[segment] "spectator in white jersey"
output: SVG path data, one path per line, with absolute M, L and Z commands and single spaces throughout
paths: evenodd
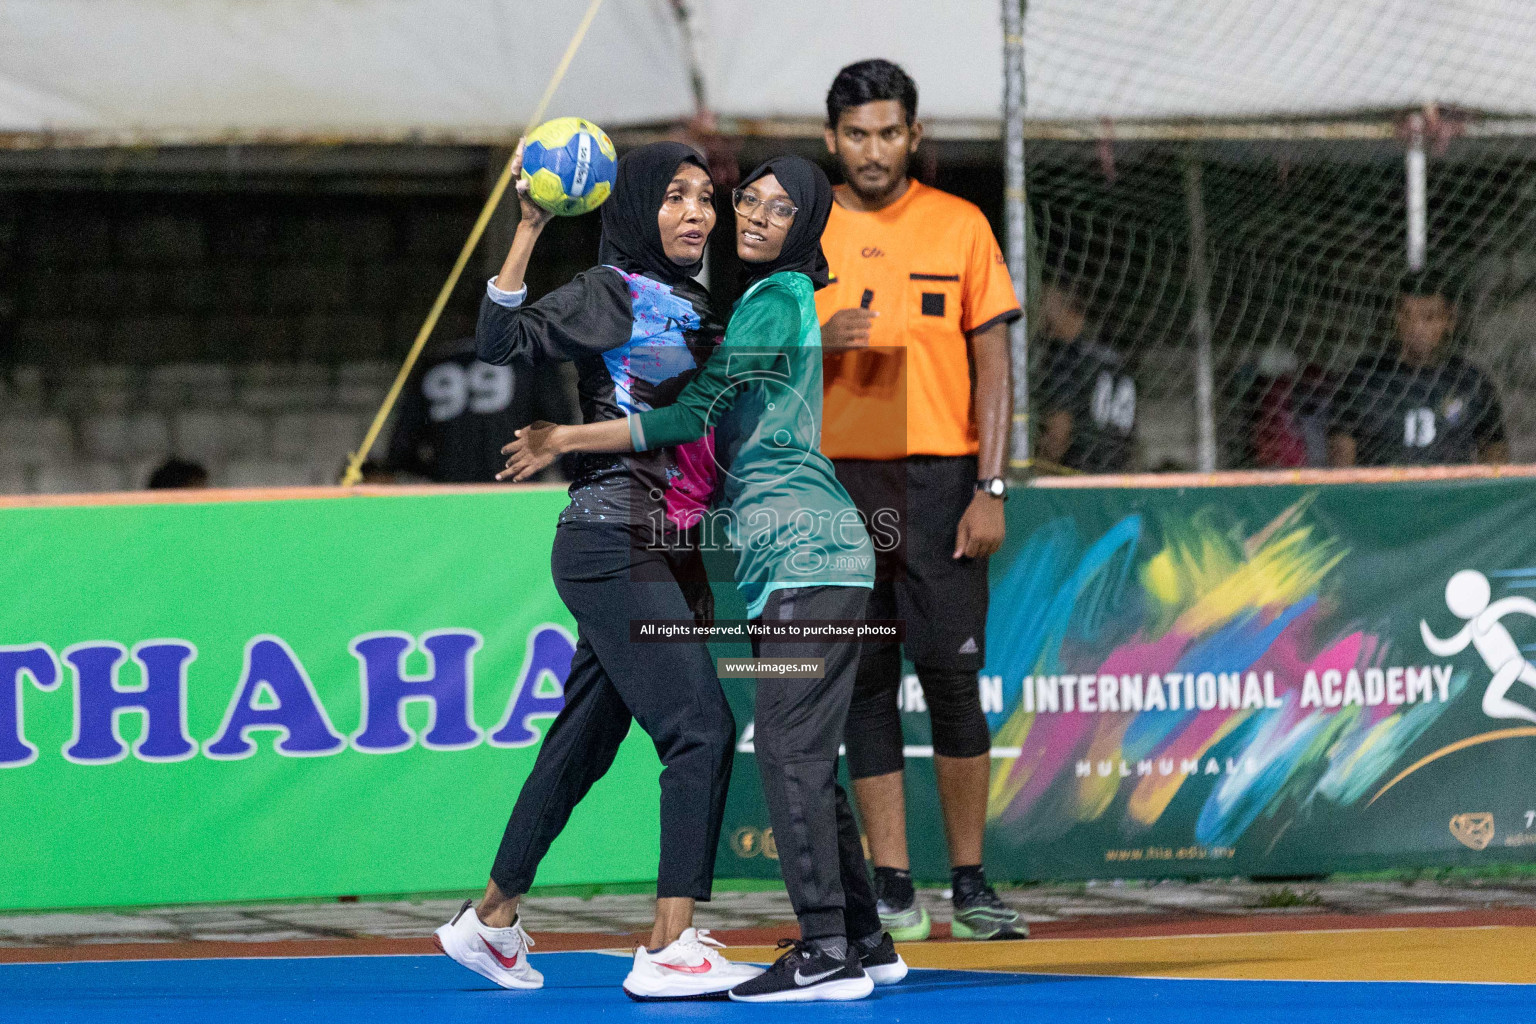
M 1040 307 L 1043 332 L 1044 358 L 1036 392 L 1041 428 L 1036 452 L 1042 461 L 1083 473 L 1110 473 L 1130 471 L 1133 461 L 1137 395 L 1136 384 L 1123 355 L 1109 344 L 1099 325 L 1092 323 L 1083 286 L 1063 277 L 1044 286 Z
M 1478 462 L 1494 464 L 1508 461 L 1509 452 L 1500 400 L 1493 385 L 1479 368 L 1447 349 L 1457 322 L 1456 308 L 1444 280 L 1431 272 L 1406 275 L 1399 286 L 1394 319 L 1396 351 L 1366 354 L 1355 364 L 1336 394 L 1328 445 L 1331 466 L 1445 465 Z

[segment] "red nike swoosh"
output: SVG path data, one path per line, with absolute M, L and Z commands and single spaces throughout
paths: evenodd
M 519 954 L 515 953 L 509 958 L 504 955 L 482 934 L 479 935 L 483 943 L 487 949 L 498 963 L 505 968 L 512 969 L 516 967 Z
M 658 963 L 657 966 L 667 968 L 681 973 L 696 974 L 708 973 L 712 968 L 712 964 L 707 960 L 697 965 L 677 965 L 666 963 Z

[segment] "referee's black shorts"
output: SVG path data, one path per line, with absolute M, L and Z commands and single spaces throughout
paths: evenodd
M 976 491 L 977 459 L 973 456 L 911 456 L 896 460 L 835 460 L 836 474 L 869 526 L 876 551 L 876 582 L 867 613 L 870 618 L 904 620 L 906 654 L 916 666 L 932 721 L 934 753 L 955 758 L 987 754 L 991 742 L 977 687 L 977 675 L 984 662 L 988 600 L 987 559 L 953 558 L 957 528 Z M 901 649 L 895 644 L 863 646 L 845 741 L 851 776 L 861 778 L 901 771 L 903 745 L 897 695 L 902 673 Z

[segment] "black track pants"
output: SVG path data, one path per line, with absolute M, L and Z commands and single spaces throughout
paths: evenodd
M 805 940 L 840 935 L 856 940 L 881 930 L 857 825 L 845 793 L 837 781 L 837 763 L 858 663 L 859 645 L 852 643 L 785 643 L 753 641 L 756 658 L 825 659 L 825 674 L 819 679 L 759 678 L 756 692 L 754 744 L 781 871 Z M 772 592 L 761 618 L 768 621 L 854 620 L 863 618 L 868 592 L 862 588 L 827 586 Z
M 691 619 L 690 599 L 706 583 L 695 551 L 680 555 L 636 548 L 625 528 L 570 522 L 557 530 L 551 562 L 557 590 L 578 624 L 578 640 L 565 690 L 565 707 L 548 729 L 533 769 L 519 794 L 490 875 L 505 895 L 521 895 L 531 888 L 538 865 L 582 798 L 610 766 L 634 718 L 651 738 L 661 761 L 659 896 L 708 900 L 732 762 L 736 726 L 707 649 L 703 644 L 631 644 L 631 619 Z

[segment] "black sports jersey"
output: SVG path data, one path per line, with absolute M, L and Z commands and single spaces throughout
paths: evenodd
M 671 405 L 718 342 L 722 331 L 709 310 L 707 293 L 690 278 L 673 285 L 604 265 L 587 270 L 536 301 L 511 308 L 483 298 L 477 329 L 478 354 L 486 363 L 518 367 L 553 361 L 573 361 L 578 371 L 578 390 L 583 422 L 592 423 Z M 690 526 L 709 503 L 717 478 L 709 437 L 689 444 L 633 454 L 579 453 L 572 461 L 571 504 L 561 513 L 561 521 L 651 523 L 659 510 L 673 525 Z
M 1062 461 L 1066 467 L 1087 473 L 1123 472 L 1131 467 L 1137 398 L 1136 384 L 1121 354 L 1087 333 L 1073 341 L 1054 343 L 1046 355 L 1037 392 L 1041 421 L 1054 412 L 1065 411 L 1072 416 L 1071 441 Z
M 430 352 L 414 371 L 402 394 L 399 416 L 388 451 L 388 466 L 445 483 L 490 483 L 505 464 L 499 449 L 520 429 L 538 418 L 566 424 L 577 421 L 573 402 L 567 397 L 555 363 L 516 369 L 479 362 L 472 337 Z
M 1476 461 L 1479 447 L 1503 441 L 1506 437 L 1500 403 L 1495 389 L 1477 367 L 1455 355 L 1427 367 L 1403 363 L 1395 353 L 1362 357 L 1348 374 L 1335 397 L 1331 434 L 1350 436 L 1356 441 L 1356 464 L 1364 466 L 1457 464 Z

